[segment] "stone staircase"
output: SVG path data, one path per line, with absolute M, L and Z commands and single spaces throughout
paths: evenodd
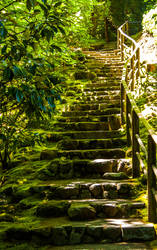
M 126 159 L 126 139 L 125 132 L 121 129 L 120 114 L 120 84 L 123 65 L 120 60 L 119 51 L 115 49 L 107 51 L 83 51 L 87 58 L 86 63 L 87 68 L 96 74 L 96 78 L 91 81 L 78 80 L 78 85 L 68 86 L 68 90 L 65 94 L 70 96 L 71 91 L 76 91 L 76 97 L 72 96 L 72 100 L 70 104 L 65 104 L 62 112 L 58 115 L 57 120 L 54 124 L 54 131 L 47 133 L 48 149 L 43 150 L 40 155 L 40 162 L 38 156 L 33 162 L 34 174 L 38 179 L 37 183 L 29 182 L 22 191 L 19 186 L 5 188 L 0 192 L 11 199 L 10 204 L 16 204 L 17 211 L 15 215 L 20 218 L 16 222 L 9 221 L 9 226 L 3 230 L 3 236 L 6 241 L 17 242 L 28 242 L 39 246 L 54 245 L 60 246 L 65 245 L 106 243 L 110 242 L 137 241 L 150 241 L 155 239 L 155 230 L 153 224 L 148 223 L 144 223 L 140 217 L 139 211 L 145 208 L 145 204 L 136 199 L 141 186 L 138 180 L 131 179 L 131 164 L 130 159 Z M 28 224 L 25 220 L 28 215 L 31 219 Z M 47 164 L 39 169 L 38 168 L 42 163 Z M 52 146 L 57 144 L 57 149 Z

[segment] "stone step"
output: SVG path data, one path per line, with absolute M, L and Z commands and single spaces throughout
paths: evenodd
M 97 218 L 108 218 L 106 219 L 113 218 L 128 218 L 128 216 L 134 216 L 138 217 L 137 214 L 138 209 L 142 209 L 145 208 L 145 204 L 142 202 L 131 200 L 120 199 L 114 200 L 100 199 L 102 200 L 96 199 L 85 199 L 81 200 L 67 200 L 69 201 L 63 200 L 57 201 L 57 200 L 41 202 L 37 207 L 35 212 L 36 216 L 45 218 L 56 217 L 68 216 L 70 220 L 75 221 L 85 221 Z M 99 193 L 97 189 L 94 194 Z
M 112 97 L 108 96 L 108 99 L 103 98 L 103 96 L 88 96 L 85 98 L 81 97 L 77 98 L 77 100 L 72 103 L 75 104 L 93 104 L 94 102 L 95 106 L 97 103 L 98 105 L 101 104 L 106 104 L 113 103 L 111 104 L 115 105 L 120 103 L 120 97 L 118 96 L 116 97 L 115 95 L 115 99 L 112 99 Z
M 49 163 L 42 169 L 38 172 L 38 178 L 44 180 L 63 180 L 80 178 L 85 179 L 85 178 L 100 179 L 104 178 L 107 176 L 104 174 L 108 173 L 107 178 L 111 178 L 115 180 L 117 178 L 123 177 L 122 173 L 126 174 L 127 176 L 131 176 L 132 174 L 132 168 L 131 163 L 129 159 L 98 159 L 94 160 L 84 159 L 83 160 L 79 159 L 70 160 L 61 158 L 55 158 Z M 46 154 L 44 154 L 44 159 L 46 159 Z M 112 171 L 114 173 L 114 177 L 112 173 Z M 99 180 L 95 180 L 95 182 L 97 181 Z M 117 174 L 118 176 L 115 175 Z
M 54 180 L 44 181 L 35 185 L 27 186 L 27 192 L 23 193 L 20 193 L 20 188 L 13 189 L 12 198 L 19 201 L 30 196 L 30 195 L 34 195 L 37 197 L 41 197 L 45 200 L 67 200 L 96 199 L 100 199 L 100 203 L 102 199 L 126 199 L 128 200 L 133 198 L 131 197 L 135 197 L 137 188 L 139 189 L 139 184 L 134 181 L 127 179 L 126 175 L 123 176 L 122 173 L 118 173 L 119 178 L 125 178 L 126 180 L 112 180 L 104 179 L 98 178 L 100 179 L 75 179 L 69 180 L 71 179 L 65 180 L 62 179 L 58 180 Z M 109 175 L 109 173 L 105 173 L 105 175 Z M 50 172 L 50 167 L 49 170 Z
M 120 100 L 120 98 L 119 94 L 114 94 L 116 95 L 110 95 L 94 96 L 81 96 L 75 99 L 81 102 L 79 103 L 83 102 L 86 103 L 84 102 L 88 102 L 91 103 L 89 102 L 98 103 L 96 102 L 101 103 L 106 101 L 110 102 L 109 101 L 111 102 L 116 100 Z
M 118 174 L 117 178 L 120 178 L 121 174 L 119 174 L 120 172 L 126 174 L 127 176 L 131 176 L 132 174 L 132 168 L 131 163 L 129 159 L 98 159 L 94 160 L 84 159 L 83 160 L 79 159 L 71 160 L 60 158 L 56 158 L 49 163 L 50 164 L 45 165 L 45 168 L 38 172 L 38 177 L 43 180 L 47 180 L 48 179 L 52 180 L 56 179 L 57 180 L 64 179 L 66 180 L 70 178 L 71 179 L 82 178 L 82 179 L 89 178 L 96 179 L 105 178 L 106 176 L 105 173 L 111 173 L 107 176 L 109 179 L 109 177 L 115 180 L 116 176 L 111 175 L 112 172 L 116 175 L 117 172 Z
M 100 149 L 82 150 L 75 150 L 59 151 L 58 153 L 58 157 L 65 157 L 69 159 L 102 159 L 106 159 L 115 158 L 113 159 L 125 158 L 125 151 L 123 149 L 117 148 L 113 148 L 115 149 Z
M 26 224 L 24 223 L 17 223 L 16 228 L 14 223 L 8 223 L 8 226 L 3 228 L 1 231 L 7 242 L 13 242 L 17 241 L 18 245 L 31 242 L 35 242 L 39 246 L 38 250 L 42 246 L 49 245 L 49 249 L 54 246 L 62 246 L 69 245 L 69 247 L 64 249 L 83 249 L 81 248 L 75 248 L 76 244 L 88 244 L 101 243 L 104 247 L 100 249 L 106 249 L 105 243 L 123 242 L 138 241 L 150 241 L 155 240 L 156 236 L 154 225 L 151 223 L 145 223 L 137 219 L 104 219 L 104 218 L 85 221 L 81 222 L 77 221 L 69 221 L 69 217 L 61 217 L 57 218 L 37 218 L 32 222 Z M 95 249 L 93 246 L 89 249 Z M 74 248 L 70 247 L 74 244 Z
M 103 96 L 109 95 L 107 96 L 117 95 L 119 94 L 120 96 L 120 87 L 119 90 L 110 90 L 110 92 L 106 91 L 108 90 L 104 91 L 94 91 L 82 92 L 82 96 L 92 96 L 90 97 L 97 96 L 101 96 L 105 95 Z M 72 91 L 68 91 L 63 94 L 66 96 L 70 96 L 74 97 L 74 93 Z
M 110 91 L 116 90 L 120 90 L 120 85 L 111 86 L 109 85 L 110 86 L 98 87 L 91 87 L 93 86 L 88 87 L 84 87 L 83 90 L 85 92 L 90 92 L 88 91 L 92 92 L 90 91 L 96 92 L 94 91 L 98 92 L 100 92 L 103 93 L 101 92 L 105 91 L 103 92 L 108 91 L 112 90 Z
M 56 115 L 56 118 L 59 123 L 66 122 L 66 123 L 73 122 L 107 122 L 108 124 L 109 129 L 112 130 L 116 130 L 120 128 L 121 124 L 120 120 L 120 116 L 118 115 L 106 115 L 102 116 L 81 116 L 75 117 L 77 116 L 71 117 L 57 117 Z
M 117 74 L 110 74 L 103 72 L 105 71 L 99 71 L 101 72 L 97 72 L 97 76 L 99 77 L 100 76 L 105 76 L 103 75 L 110 77 L 114 79 L 117 79 L 121 80 L 122 76 L 122 74 L 121 73 L 116 75 Z
M 120 108 L 106 108 L 106 109 L 102 111 L 103 110 L 96 110 L 80 111 L 72 111 L 62 112 L 63 117 L 69 117 L 73 116 L 71 117 L 78 116 L 89 116 L 87 115 L 96 116 L 100 116 L 109 115 L 116 114 L 120 114 Z
M 87 104 L 89 103 L 84 104 L 83 102 L 83 104 L 79 103 L 75 104 L 75 103 L 68 105 L 68 103 L 65 107 L 64 105 L 64 111 L 87 111 L 92 110 L 90 111 L 95 110 L 103 110 L 107 108 L 115 108 L 113 107 L 117 108 L 119 107 L 120 109 L 120 101 L 118 100 L 113 101 L 112 103 L 108 103 L 108 102 L 98 104 L 94 103 L 91 103 Z
M 115 139 L 93 139 L 71 140 L 66 140 L 66 139 L 59 142 L 57 145 L 58 148 L 64 150 L 78 150 L 95 149 L 99 149 L 116 148 L 121 148 L 125 146 L 126 146 L 126 139 L 122 138 L 119 138 Z
M 97 88 L 106 87 L 106 84 L 107 86 L 111 84 L 113 86 L 119 86 L 119 82 L 115 81 L 116 82 L 112 81 L 111 82 L 106 80 L 100 79 L 99 78 L 97 82 L 88 83 L 83 87 L 89 88 L 93 89 L 91 88 Z
M 54 129 L 57 131 L 69 130 L 70 131 L 92 131 L 96 130 L 94 131 L 101 130 L 107 130 L 111 129 L 109 127 L 108 121 L 104 122 L 76 122 L 78 123 L 74 122 L 68 122 L 70 123 L 65 122 L 61 122 L 63 123 L 58 122 L 54 123 Z
M 124 132 L 123 132 L 120 130 L 113 130 L 111 131 L 75 131 L 75 134 L 73 131 L 57 132 L 53 132 L 47 133 L 47 140 L 50 142 L 56 142 L 63 139 L 68 137 L 72 139 L 95 139 L 112 138 L 119 138 L 123 136 L 124 136 Z
M 102 91 L 90 91 L 90 90 L 86 92 L 82 93 L 82 96 L 92 96 L 90 97 L 95 96 L 96 96 L 108 95 L 106 94 L 111 95 L 113 94 L 111 93 L 116 94 L 120 93 L 120 86 L 119 89 L 115 90 L 111 89 L 113 90 L 110 90 L 110 93 L 108 93 L 107 88 L 106 86 L 106 90 Z

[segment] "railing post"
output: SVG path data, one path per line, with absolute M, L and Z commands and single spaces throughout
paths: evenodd
M 121 60 L 124 61 L 124 36 L 125 35 L 121 34 Z
M 120 33 L 118 29 L 117 32 L 117 49 L 119 49 L 120 45 L 120 39 L 119 41 L 120 37 Z
M 131 146 L 131 139 L 130 130 L 131 126 L 129 116 L 130 113 L 131 115 L 131 106 L 129 98 L 127 94 L 126 95 L 126 126 L 127 140 L 127 145 L 128 147 Z
M 138 71 L 137 72 L 136 78 L 138 79 L 139 76 L 140 78 L 140 48 L 138 48 L 136 52 L 137 66 Z
M 121 87 L 121 123 L 124 124 L 125 123 L 124 114 L 124 107 L 125 95 L 125 91 L 122 81 L 120 85 Z
M 137 133 L 139 136 L 139 118 L 134 109 L 132 111 L 132 168 L 133 178 L 138 178 L 140 175 L 140 165 L 137 155 L 138 152 L 139 154 L 140 150 L 139 144 L 136 137 Z
M 135 80 L 135 76 L 134 72 L 135 74 L 134 60 L 134 55 L 131 59 L 131 71 L 132 69 L 131 78 L 132 79 L 131 86 L 131 91 L 134 91 Z
M 155 223 L 157 223 L 157 217 L 156 206 L 157 206 L 155 197 L 154 192 L 156 189 L 156 178 L 153 170 L 153 166 L 156 167 L 156 145 L 151 135 L 148 135 L 148 168 L 147 172 L 148 176 L 147 179 L 148 197 L 148 221 Z

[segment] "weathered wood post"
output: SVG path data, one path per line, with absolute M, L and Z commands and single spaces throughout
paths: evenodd
M 140 151 L 139 142 L 138 144 L 137 136 L 135 135 L 139 135 L 139 118 L 134 109 L 132 111 L 132 168 L 133 178 L 138 178 L 140 175 L 140 165 L 139 160 L 137 155 Z
M 131 142 L 130 127 L 131 129 L 130 118 L 129 117 L 131 113 L 131 105 L 128 95 L 126 95 L 126 126 L 127 140 L 127 145 L 128 147 L 131 146 Z
M 125 95 L 125 91 L 122 81 L 120 85 L 121 89 L 121 104 L 120 102 L 121 106 L 121 124 L 125 124 L 124 113 L 124 107 Z
M 157 213 L 156 208 L 157 210 L 157 204 L 155 196 L 156 186 L 156 177 L 154 173 L 153 168 L 156 168 L 156 144 L 153 139 L 151 135 L 149 133 L 148 138 L 148 166 L 147 173 L 148 175 L 147 179 L 148 197 L 148 221 L 155 223 L 157 223 Z

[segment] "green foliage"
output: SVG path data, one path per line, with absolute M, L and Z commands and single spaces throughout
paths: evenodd
M 53 60 L 54 55 L 59 56 L 62 50 L 61 46 L 58 45 L 57 36 L 62 37 L 65 32 L 65 22 L 64 13 L 66 10 L 66 4 L 63 2 L 53 1 L 38 1 L 34 0 L 20 1 L 13 1 L 9 3 L 3 0 L 0 5 L 0 58 L 1 62 L 0 67 L 0 95 L 1 99 L 0 110 L 0 137 L 1 141 L 0 150 L 0 159 L 3 167 L 7 167 L 8 161 L 10 158 L 11 153 L 15 153 L 17 148 L 25 145 L 25 143 L 33 146 L 38 139 L 39 139 L 37 135 L 31 135 L 27 128 L 27 125 L 30 119 L 34 119 L 35 116 L 37 120 L 45 118 L 47 116 L 51 117 L 53 111 L 56 105 L 56 100 L 61 100 L 60 95 L 60 89 L 56 86 L 62 81 L 56 69 L 55 60 Z
M 146 31 L 152 34 L 155 39 L 155 40 L 157 44 L 157 5 L 154 5 L 156 6 L 152 6 L 154 7 L 146 13 L 143 17 L 143 21 L 142 23 L 144 31 Z

